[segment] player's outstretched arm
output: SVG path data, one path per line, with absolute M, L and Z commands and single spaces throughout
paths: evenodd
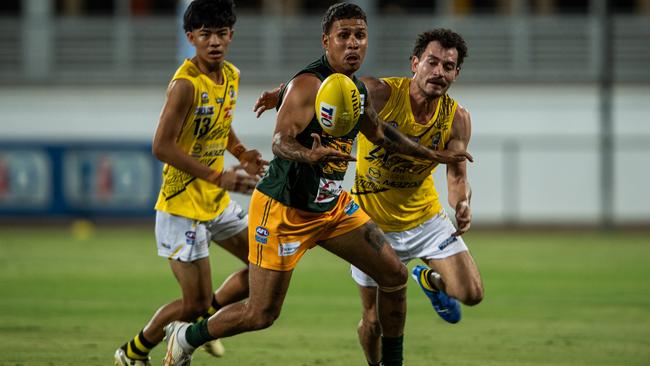
M 288 85 L 283 102 L 278 112 L 272 145 L 272 150 L 274 154 L 285 159 L 311 164 L 328 161 L 353 161 L 354 157 L 329 147 L 323 146 L 315 133 L 311 135 L 314 139 L 311 149 L 304 147 L 296 140 L 296 136 L 306 128 L 314 116 L 315 111 L 314 107 L 316 95 L 320 86 L 321 82 L 318 78 L 310 74 L 303 74 L 292 80 Z
M 471 225 L 472 213 L 470 204 L 471 190 L 467 177 L 467 165 L 465 161 L 447 164 L 448 203 L 455 209 L 455 216 L 457 224 L 457 231 L 452 235 L 461 235 L 465 233 L 469 230 Z M 457 151 L 466 151 L 471 135 L 471 120 L 469 112 L 464 107 L 458 106 L 452 125 L 452 129 L 450 139 L 447 144 L 447 149 Z
M 419 158 L 431 160 L 444 164 L 468 160 L 473 161 L 472 156 L 466 151 L 456 151 L 452 150 L 436 151 L 427 148 L 411 140 L 405 135 L 395 128 L 391 127 L 379 118 L 371 103 L 367 103 L 365 112 L 361 119 L 360 130 L 373 144 L 380 146 L 389 151 L 413 156 Z
M 285 84 L 283 83 L 276 88 L 271 90 L 264 91 L 257 100 L 253 108 L 253 110 L 256 114 L 257 119 L 266 111 L 274 108 L 278 105 L 280 92 Z

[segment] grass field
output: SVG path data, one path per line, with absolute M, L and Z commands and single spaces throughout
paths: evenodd
M 481 305 L 471 308 L 465 307 L 462 321 L 455 326 L 439 320 L 415 285 L 410 287 L 405 347 L 406 366 L 433 365 L 650 365 L 650 233 L 608 233 L 473 232 L 465 237 L 480 267 L 487 295 Z M 85 240 L 73 237 L 68 229 L 0 229 L 0 366 L 63 365 L 112 365 L 113 351 L 141 328 L 159 305 L 177 296 L 178 290 L 165 261 L 156 256 L 152 228 L 102 228 Z M 192 365 L 366 365 L 355 335 L 360 312 L 355 287 L 348 274 L 348 266 L 318 247 L 305 257 L 297 269 L 280 319 L 269 329 L 225 339 L 227 353 L 224 359 L 216 360 L 198 352 Z M 239 266 L 231 257 L 213 246 L 212 253 L 215 284 Z M 151 352 L 154 365 L 161 364 L 163 346 Z

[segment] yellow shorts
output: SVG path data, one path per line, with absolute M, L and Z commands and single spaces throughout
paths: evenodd
M 288 271 L 293 269 L 307 250 L 315 246 L 317 241 L 328 239 L 347 233 L 363 225 L 371 219 L 361 210 L 349 193 L 344 191 L 339 198 L 338 203 L 332 210 L 323 213 L 309 212 L 287 206 L 256 190 L 252 194 L 249 212 L 249 224 L 248 228 L 249 244 L 249 262 L 263 268 L 280 271 Z

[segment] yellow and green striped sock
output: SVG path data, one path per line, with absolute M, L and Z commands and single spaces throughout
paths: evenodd
M 149 352 L 156 346 L 144 338 L 143 331 L 141 331 L 131 340 L 122 347 L 125 351 L 128 358 L 135 360 L 144 360 L 148 358 Z
M 438 290 L 434 283 L 431 282 L 431 275 L 436 273 L 431 269 L 427 269 L 420 272 L 420 283 L 421 281 L 423 287 L 428 290 L 433 292 L 437 292 Z

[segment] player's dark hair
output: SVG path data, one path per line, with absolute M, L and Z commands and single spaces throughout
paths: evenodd
M 412 53 L 412 57 L 421 57 L 428 44 L 433 41 L 438 41 L 444 49 L 448 49 L 455 48 L 458 53 L 458 62 L 457 66 L 459 69 L 467 55 L 467 46 L 462 36 L 457 33 L 445 28 L 437 28 L 432 30 L 420 33 L 417 37 L 414 48 Z
M 330 6 L 325 13 L 322 19 L 322 28 L 324 34 L 328 34 L 330 30 L 333 23 L 338 20 L 347 19 L 360 19 L 367 23 L 366 15 L 364 11 L 357 5 L 343 2 L 344 3 L 337 3 Z
M 235 3 L 231 0 L 193 0 L 185 11 L 183 19 L 183 29 L 187 32 L 204 27 L 209 28 L 220 28 L 225 27 L 232 28 L 236 21 L 236 16 L 234 12 Z

